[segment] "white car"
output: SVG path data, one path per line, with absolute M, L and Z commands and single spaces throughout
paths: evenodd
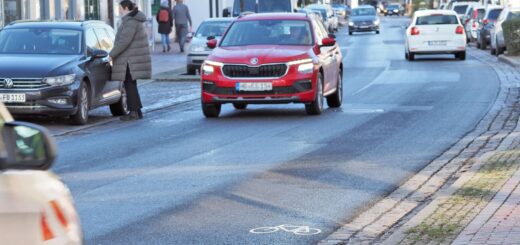
M 483 19 L 486 12 L 486 10 L 484 6 L 471 6 L 468 9 L 466 17 L 466 21 L 465 25 L 466 35 L 468 39 L 468 41 L 476 41 L 477 37 L 477 32 L 480 27 L 480 23 Z
M 34 245 L 40 244 L 44 245 L 59 244 L 82 244 L 83 239 L 78 218 L 71 195 L 67 187 L 49 170 L 55 158 L 55 145 L 46 130 L 38 126 L 28 123 L 14 122 L 4 105 L 0 102 L 0 122 L 1 126 L 0 147 L 0 226 L 2 230 L 0 234 L 0 244 Z
M 461 22 L 465 23 L 465 20 L 467 12 L 470 7 L 476 7 L 480 6 L 480 3 L 476 2 L 457 2 L 453 4 L 451 10 L 455 11 L 461 20 Z
M 465 60 L 466 56 L 466 34 L 460 20 L 457 16 L 456 12 L 449 10 L 425 10 L 425 11 L 416 11 L 406 32 L 406 46 L 405 55 L 406 59 L 413 61 L 416 55 L 431 54 L 455 54 L 455 57 L 461 60 Z
M 506 44 L 504 36 L 503 27 L 503 23 L 510 20 L 516 20 L 520 19 L 520 7 L 513 8 L 507 7 L 502 10 L 494 26 L 490 31 L 490 54 L 499 56 L 497 55 L 503 54 L 506 49 Z

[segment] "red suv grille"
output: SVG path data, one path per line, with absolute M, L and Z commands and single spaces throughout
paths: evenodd
M 252 67 L 244 65 L 224 65 L 222 69 L 225 76 L 233 78 L 242 78 L 265 77 L 281 77 L 285 75 L 287 70 L 287 64 L 274 64 L 272 65 L 264 65 L 257 67 Z

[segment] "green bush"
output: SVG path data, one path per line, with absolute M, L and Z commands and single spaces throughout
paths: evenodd
M 511 55 L 515 56 L 520 55 L 520 19 L 514 19 L 516 20 L 512 20 L 504 22 L 502 26 L 503 28 L 504 37 L 507 50 L 508 50 L 508 54 Z

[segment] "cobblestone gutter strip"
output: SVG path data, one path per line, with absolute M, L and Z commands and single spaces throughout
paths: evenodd
M 476 58 L 488 64 L 494 68 L 501 81 L 501 89 L 494 106 L 477 126 L 475 130 L 467 135 L 461 140 L 389 195 L 361 214 L 324 240 L 319 244 L 369 244 L 378 243 L 391 235 L 389 231 L 398 230 L 402 224 L 407 223 L 404 219 L 419 211 L 418 209 L 431 200 L 433 195 L 447 183 L 457 178 L 471 167 L 476 159 L 488 152 L 495 151 L 502 142 L 516 127 L 519 117 L 518 108 L 518 72 L 511 67 L 499 64 L 495 58 L 473 49 L 469 53 Z
M 465 227 L 472 221 L 474 217 L 482 211 L 497 192 L 519 167 L 520 163 L 520 150 L 513 150 L 495 154 L 491 158 L 487 159 L 478 171 L 474 174 L 451 195 L 441 199 L 434 211 L 419 224 L 406 230 L 404 238 L 400 241 L 395 240 L 387 242 L 395 244 L 447 244 L 453 242 L 461 231 Z

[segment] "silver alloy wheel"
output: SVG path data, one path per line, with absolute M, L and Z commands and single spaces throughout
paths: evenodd
M 89 108 L 88 101 L 88 92 L 86 88 L 84 87 L 83 86 L 81 93 L 81 105 L 80 103 L 81 110 L 80 112 L 83 119 L 86 119 L 88 116 L 88 106 Z

